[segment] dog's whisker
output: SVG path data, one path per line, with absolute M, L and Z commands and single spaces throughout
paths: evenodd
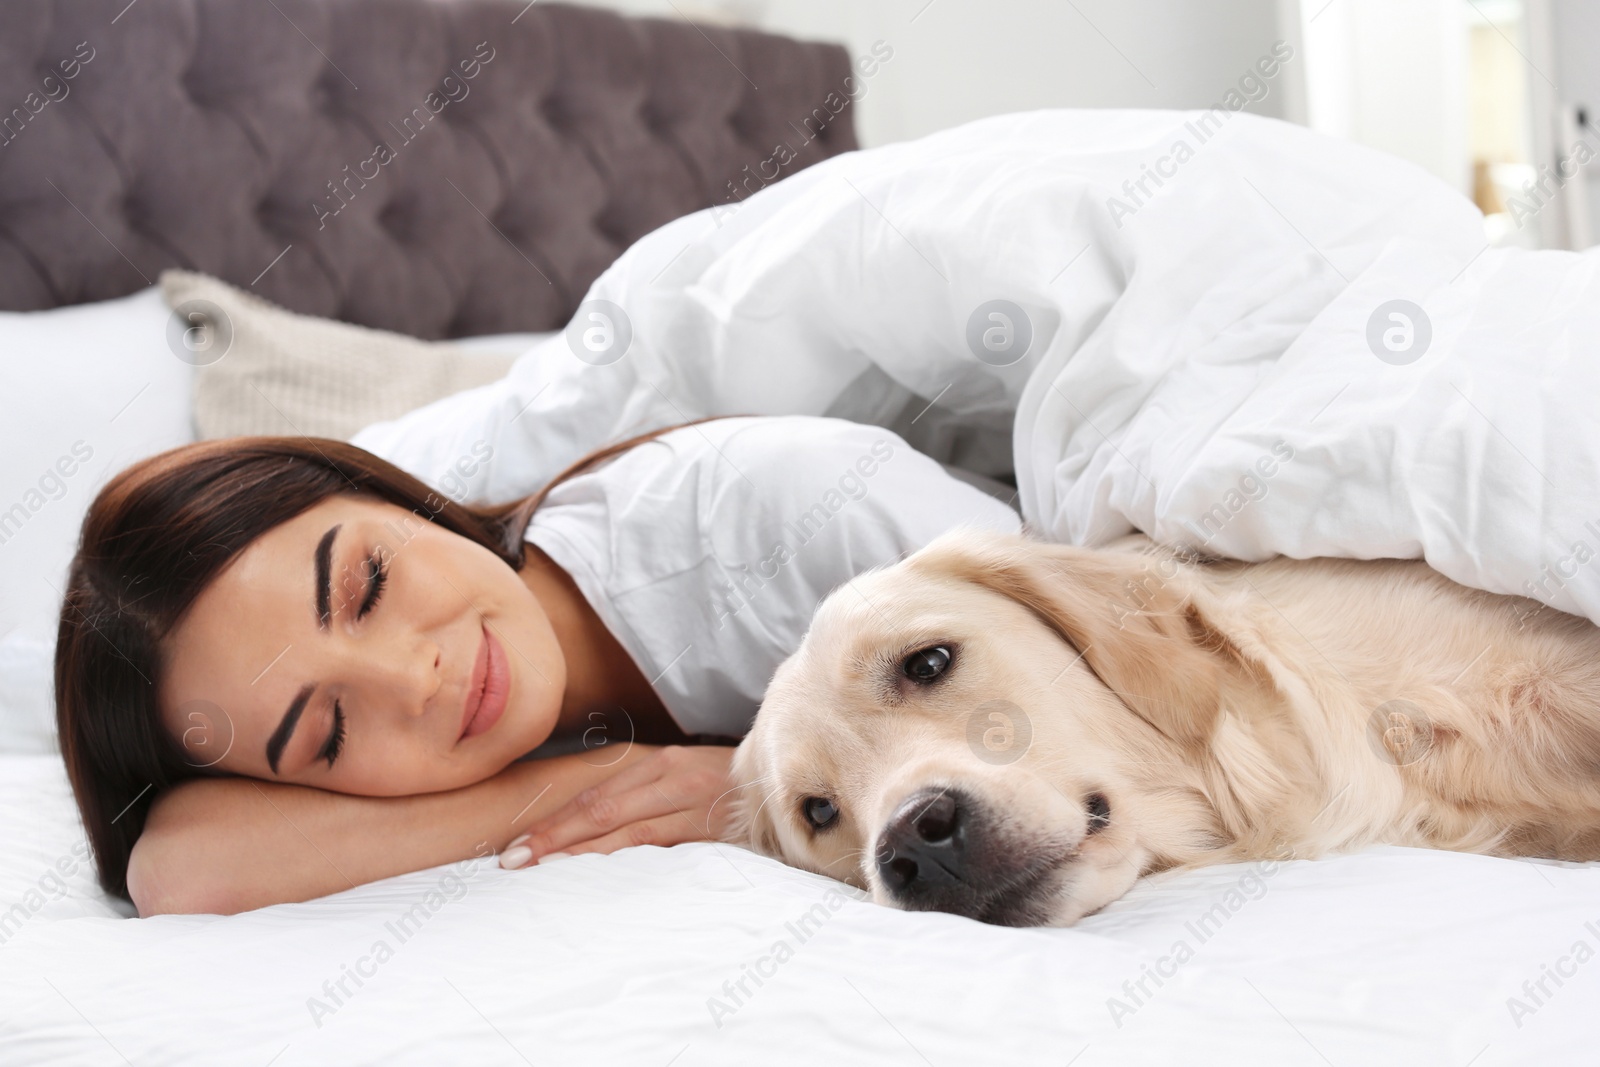
M 740 792 L 745 789 L 755 787 L 776 779 L 778 775 L 774 772 L 749 781 L 736 784 L 717 796 L 708 807 L 708 811 L 713 810 L 718 803 L 730 794 Z
M 775 793 L 764 793 L 761 803 L 751 817 L 752 825 L 758 819 L 768 802 L 773 799 Z

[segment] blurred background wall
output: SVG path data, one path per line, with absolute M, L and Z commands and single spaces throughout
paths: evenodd
M 872 79 L 856 119 L 865 146 L 909 139 L 988 115 L 1046 107 L 1201 107 L 1216 102 L 1280 37 L 1277 0 L 578 0 L 630 13 L 747 25 L 803 37 L 839 40 L 860 56 L 881 40 L 894 55 Z M 1285 118 L 1283 94 L 1277 85 L 1252 111 Z
M 1493 243 L 1543 247 L 1586 247 L 1596 241 L 1589 219 L 1600 220 L 1600 186 L 1583 157 L 1600 157 L 1591 106 L 1600 96 L 1600 0 L 576 0 L 629 13 L 765 28 L 797 36 L 843 41 L 857 56 L 891 54 L 868 80 L 856 119 L 866 147 L 912 138 L 987 115 L 1045 107 L 1206 107 L 1221 101 L 1279 41 L 1294 53 L 1274 77 L 1245 85 L 1249 111 L 1293 121 L 1399 155 L 1427 169 L 1477 201 L 1488 217 L 1485 231 Z

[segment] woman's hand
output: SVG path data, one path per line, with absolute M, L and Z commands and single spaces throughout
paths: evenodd
M 647 844 L 666 846 L 684 842 L 721 839 L 728 828 L 730 793 L 729 770 L 734 748 L 723 746 L 668 746 L 634 762 L 600 784 L 585 789 L 557 811 L 534 822 L 500 854 L 500 865 L 512 870 L 536 861 L 585 853 L 608 853 L 624 847 Z

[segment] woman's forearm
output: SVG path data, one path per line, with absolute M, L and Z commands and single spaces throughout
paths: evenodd
M 141 916 L 168 913 L 236 913 L 272 904 L 306 900 L 395 875 L 499 851 L 526 826 L 655 749 L 636 744 L 620 755 L 596 752 L 516 763 L 488 780 L 450 792 L 383 798 L 356 796 L 246 778 L 197 779 L 175 787 L 157 799 L 130 860 L 127 886 Z

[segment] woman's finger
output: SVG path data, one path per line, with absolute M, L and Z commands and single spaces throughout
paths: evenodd
M 561 850 L 557 855 L 565 857 L 587 853 L 608 854 L 623 848 L 641 845 L 654 845 L 664 847 L 687 842 L 706 840 L 703 824 L 697 827 L 695 820 L 696 812 L 675 813 L 643 820 L 629 824 L 594 839 L 580 842 Z M 549 860 L 553 856 L 547 855 L 544 859 Z
M 501 865 L 509 869 L 524 865 L 530 860 L 578 842 L 593 839 L 622 826 L 672 812 L 672 807 L 650 785 L 613 795 L 597 793 L 566 813 L 564 817 L 514 840 L 501 854 Z
M 698 766 L 699 761 L 682 749 L 666 748 L 596 786 L 584 790 L 560 809 L 530 824 L 524 833 L 508 844 L 507 852 L 525 846 L 536 857 L 570 843 L 594 837 L 621 825 L 699 803 L 702 792 L 721 781 L 714 770 Z
M 658 817 L 677 816 L 693 828 L 699 840 L 714 835 L 708 825 L 705 790 L 687 787 L 683 781 L 652 782 L 616 797 L 599 797 L 561 823 L 516 839 L 501 853 L 501 865 L 511 870 L 552 852 L 562 851 L 577 843 L 595 839 L 618 828 Z
M 732 751 L 708 746 L 697 748 L 667 747 L 575 797 L 555 813 L 534 822 L 501 853 L 501 866 L 512 870 L 553 853 L 568 853 L 579 844 L 601 839 L 629 825 L 641 825 L 655 819 L 675 817 L 685 825 L 683 840 L 705 840 L 718 836 L 708 808 L 727 793 L 727 768 Z
M 659 779 L 675 764 L 677 757 L 666 757 L 667 749 L 663 749 L 644 758 L 574 796 L 561 807 L 529 824 L 522 835 L 511 843 L 515 846 L 529 836 L 543 832 L 572 818 L 597 802 L 609 798 Z

